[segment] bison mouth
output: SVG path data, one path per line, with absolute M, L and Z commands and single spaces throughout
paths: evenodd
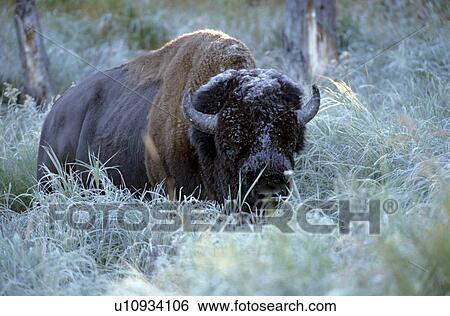
M 248 211 L 252 211 L 258 209 L 276 208 L 278 204 L 289 196 L 289 184 L 285 178 L 280 178 L 276 179 L 262 179 L 249 188 L 246 193 L 244 197 L 243 203 L 246 207 L 242 208 Z

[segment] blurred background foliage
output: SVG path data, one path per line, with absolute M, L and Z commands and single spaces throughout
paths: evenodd
M 256 56 L 260 67 L 283 68 L 282 41 L 284 0 L 227 0 L 223 1 L 193 0 L 145 0 L 135 1 L 115 0 L 83 1 L 55 0 L 37 0 L 38 7 L 45 34 L 65 47 L 74 51 L 94 64 L 102 68 L 107 68 L 130 59 L 145 50 L 160 48 L 164 43 L 180 34 L 203 28 L 219 29 L 244 41 L 252 50 Z M 341 51 L 351 50 L 362 42 L 380 46 L 403 35 L 400 31 L 426 21 L 430 14 L 439 15 L 437 19 L 449 19 L 449 11 L 446 1 L 413 1 L 404 6 L 404 1 L 374 1 L 342 0 L 337 2 L 338 8 L 338 21 L 339 47 Z M 0 15 L 4 24 L 4 32 L 0 35 L 3 42 L 1 54 L 4 67 L 0 73 L 0 80 L 20 84 L 20 71 L 17 52 L 17 44 L 14 36 L 13 15 L 14 1 L 6 0 L 6 5 L 0 6 Z M 60 90 L 85 76 L 94 70 L 45 40 L 51 63 L 51 74 Z M 393 27 L 388 34 L 384 34 L 384 43 L 370 42 L 378 36 L 371 36 L 362 32 L 361 26 L 363 22 L 369 32 L 380 33 L 379 24 L 395 21 L 397 27 Z

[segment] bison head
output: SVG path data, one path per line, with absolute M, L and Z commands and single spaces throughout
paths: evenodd
M 258 200 L 276 196 L 283 196 L 288 193 L 289 183 L 287 176 L 294 167 L 294 154 L 302 149 L 304 141 L 304 126 L 317 114 L 320 103 L 320 96 L 318 88 L 313 85 L 313 98 L 305 105 L 301 104 L 302 92 L 298 85 L 284 75 L 274 70 L 254 69 L 253 70 L 228 70 L 214 77 L 206 84 L 193 93 L 186 91 L 182 104 L 185 117 L 190 125 L 189 133 L 190 141 L 197 153 L 204 184 L 208 197 L 220 200 L 237 193 L 240 182 L 242 195 L 248 191 L 246 202 L 252 207 Z

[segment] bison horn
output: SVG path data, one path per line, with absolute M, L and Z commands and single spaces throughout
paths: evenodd
M 306 105 L 299 110 L 297 112 L 297 119 L 302 125 L 306 125 L 317 113 L 319 109 L 320 103 L 320 94 L 319 90 L 316 85 L 312 85 L 313 95 Z
M 183 112 L 186 119 L 197 129 L 205 133 L 210 134 L 214 134 L 217 128 L 218 122 L 218 115 L 206 114 L 196 110 L 192 102 L 192 94 L 190 90 L 189 90 L 184 94 L 182 102 Z

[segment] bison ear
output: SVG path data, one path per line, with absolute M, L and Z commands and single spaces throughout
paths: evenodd
M 193 105 L 196 110 L 208 114 L 217 114 L 222 107 L 225 101 L 229 98 L 230 94 L 234 89 L 236 85 L 236 79 L 238 72 L 237 70 L 230 69 L 211 78 L 207 83 L 203 85 L 194 93 L 193 98 Z

